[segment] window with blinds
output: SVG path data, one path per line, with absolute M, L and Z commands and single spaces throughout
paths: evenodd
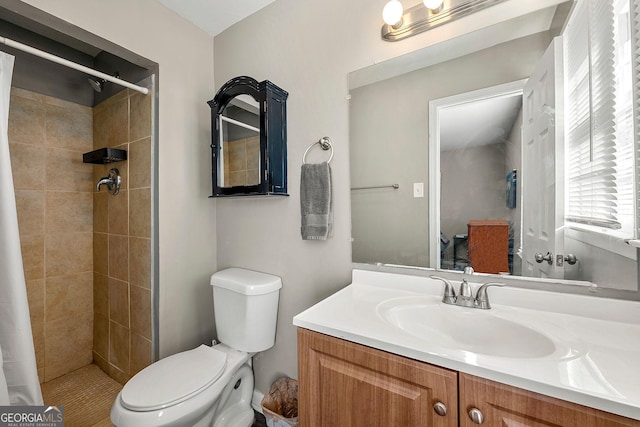
M 565 112 L 566 134 L 566 222 L 590 225 L 597 231 L 625 238 L 635 238 L 635 150 L 633 104 L 632 43 L 630 0 L 578 0 L 564 33 L 566 108 Z M 638 21 L 638 13 L 633 13 L 634 19 Z M 631 0 L 635 4 L 640 4 L 640 0 Z

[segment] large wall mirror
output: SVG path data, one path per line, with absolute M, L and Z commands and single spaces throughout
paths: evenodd
M 562 37 L 569 21 L 581 19 L 573 1 L 561 2 L 500 24 L 501 28 L 481 30 L 471 34 L 476 49 L 457 55 L 441 48 L 442 59 L 432 52 L 413 52 L 384 70 L 385 63 L 350 73 L 350 137 L 353 262 L 458 270 L 470 265 L 479 272 L 511 278 L 523 277 L 546 288 L 560 284 L 614 289 L 634 299 L 638 288 L 637 249 L 626 242 L 637 238 L 633 188 L 635 184 L 633 161 L 636 149 L 633 141 L 629 152 L 618 154 L 618 165 L 604 165 L 604 170 L 628 171 L 614 179 L 619 183 L 629 178 L 631 193 L 613 208 L 607 181 L 581 198 L 574 195 L 581 189 L 567 184 L 583 166 L 579 161 L 609 147 L 593 144 L 585 150 L 575 139 L 599 140 L 592 125 L 569 130 L 566 124 L 577 119 L 566 117 L 564 105 L 580 105 L 579 98 L 571 99 L 571 89 L 565 87 L 564 68 L 575 64 L 566 64 Z M 606 195 L 593 209 L 607 211 L 602 220 L 584 219 L 577 207 L 596 199 L 598 191 Z M 617 113 L 618 133 L 633 132 L 631 106 L 627 114 Z M 614 25 L 624 21 L 630 2 L 618 1 L 611 12 Z M 572 94 L 585 94 L 578 79 Z M 626 221 L 617 213 L 632 206 Z M 398 72 L 398 63 L 409 64 L 406 72 Z M 579 38 L 570 44 L 587 48 Z M 567 111 L 578 116 L 577 107 Z M 625 40 L 613 42 L 623 46 Z

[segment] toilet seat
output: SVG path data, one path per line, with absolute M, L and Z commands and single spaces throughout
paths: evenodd
M 120 399 L 123 406 L 134 411 L 151 411 L 175 405 L 188 399 L 204 390 L 219 378 L 223 373 L 227 363 L 227 354 L 219 350 L 202 344 L 200 347 L 170 356 L 147 367 L 137 374 L 126 384 L 122 390 Z

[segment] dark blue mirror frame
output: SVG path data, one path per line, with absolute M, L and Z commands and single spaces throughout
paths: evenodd
M 260 82 L 248 76 L 240 76 L 232 79 L 225 83 L 208 103 L 211 109 L 212 143 L 212 181 L 213 193 L 211 197 L 273 195 L 280 195 L 287 196 L 287 141 L 286 118 L 286 102 L 288 93 L 271 82 L 267 80 Z M 220 121 L 218 117 L 224 110 L 231 100 L 240 95 L 248 95 L 252 97 L 259 103 L 260 113 L 260 183 L 256 185 L 221 187 L 217 179 L 218 175 L 218 158 L 222 145 L 219 126 Z

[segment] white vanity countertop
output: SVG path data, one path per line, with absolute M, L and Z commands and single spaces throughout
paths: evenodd
M 492 316 L 517 318 L 519 322 L 551 338 L 557 348 L 552 354 L 536 358 L 522 357 L 499 357 L 439 346 L 434 340 L 427 340 L 408 333 L 387 321 L 380 315 L 382 306 L 397 299 L 434 300 L 433 304 L 440 304 L 444 285 L 439 281 L 426 277 L 359 270 L 353 270 L 352 284 L 294 317 L 293 325 L 392 353 L 606 411 L 635 419 L 640 421 L 640 303 L 635 302 L 506 287 L 489 289 Z M 448 306 L 453 310 L 471 310 L 476 316 L 485 310 Z M 474 324 L 470 320 L 468 327 L 473 332 Z

